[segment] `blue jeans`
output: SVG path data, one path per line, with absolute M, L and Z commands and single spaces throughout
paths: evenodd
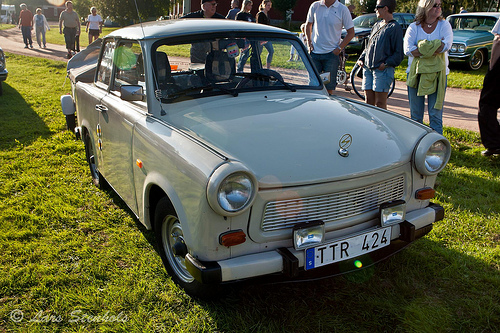
M 330 82 L 324 86 L 329 90 L 335 90 L 337 83 L 337 72 L 339 64 L 339 57 L 332 52 L 324 54 L 317 54 L 313 52 L 310 54 L 316 68 L 320 74 L 323 72 L 330 72 Z
M 29 46 L 28 45 L 32 46 L 31 27 L 32 26 L 21 26 L 21 28 L 23 39 L 25 46 Z
M 425 110 L 425 96 L 417 96 L 417 88 L 408 87 L 408 95 L 411 115 L 411 119 L 421 123 L 423 123 L 424 114 Z M 434 107 L 437 97 L 437 91 L 432 94 L 427 96 L 428 111 L 429 117 L 429 126 L 434 130 L 440 134 L 443 134 L 443 130 L 442 119 L 443 109 L 435 109 Z

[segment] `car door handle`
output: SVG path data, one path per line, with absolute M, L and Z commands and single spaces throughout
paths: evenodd
M 102 105 L 96 105 L 95 108 L 95 110 L 102 113 L 103 112 L 107 112 L 108 110 L 108 108 L 106 106 Z

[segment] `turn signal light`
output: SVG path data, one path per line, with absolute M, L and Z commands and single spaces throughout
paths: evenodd
M 242 230 L 239 230 L 235 231 L 231 231 L 220 235 L 219 239 L 219 243 L 224 246 L 228 247 L 238 245 L 244 243 L 246 240 L 246 235 Z
M 426 188 L 420 189 L 416 191 L 415 195 L 416 199 L 420 200 L 424 200 L 431 199 L 435 197 L 435 190 L 432 188 L 428 187 Z
M 140 168 L 144 167 L 143 166 L 143 162 L 139 159 L 136 160 L 136 165 Z

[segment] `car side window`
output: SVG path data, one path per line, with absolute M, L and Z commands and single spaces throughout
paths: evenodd
M 139 43 L 136 41 L 124 40 L 126 41 L 120 41 L 114 53 L 114 58 L 115 74 L 112 89 L 115 90 L 119 90 L 122 85 L 139 85 L 145 88 L 145 81 L 143 59 L 142 51 Z
M 103 53 L 99 64 L 97 76 L 97 82 L 104 84 L 105 86 L 109 86 L 112 73 L 113 56 L 115 49 L 116 43 L 113 41 L 105 41 L 105 44 L 103 48 Z

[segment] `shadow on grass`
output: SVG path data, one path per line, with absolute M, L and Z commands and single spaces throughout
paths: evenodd
M 8 150 L 19 145 L 29 145 L 39 137 L 49 137 L 51 134 L 50 130 L 41 118 L 23 97 L 23 96 L 8 84 L 8 80 L 2 83 L 3 87 L 3 96 L 0 97 L 0 150 Z

